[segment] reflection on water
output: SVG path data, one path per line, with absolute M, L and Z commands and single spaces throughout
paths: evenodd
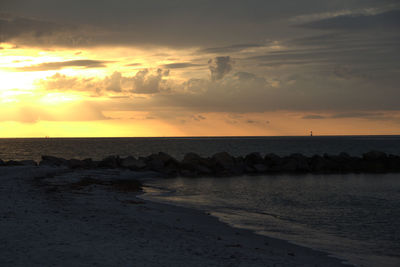
M 146 196 L 154 199 L 197 208 L 210 212 L 221 220 L 236 226 L 254 230 L 262 234 L 288 240 L 311 247 L 324 250 L 347 259 L 360 265 L 371 266 L 400 266 L 400 175 L 390 174 L 386 175 L 322 175 L 258 177 L 214 178 L 203 178 L 195 179 L 181 178 L 153 181 L 149 186 L 170 190 L 161 192 L 154 191 Z

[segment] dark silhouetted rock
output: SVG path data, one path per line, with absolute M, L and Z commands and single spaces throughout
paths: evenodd
M 52 156 L 43 155 L 42 158 L 42 159 L 39 164 L 41 166 L 68 166 L 68 160 L 65 159 Z
M 266 154 L 264 158 L 264 162 L 268 165 L 279 165 L 281 163 L 282 159 L 281 157 L 275 154 L 271 153 L 267 154 Z
M 226 152 L 222 152 L 214 154 L 211 158 L 214 172 L 214 173 L 219 176 L 223 176 L 238 175 L 243 173 L 244 167 L 244 163 L 242 158 L 238 158 L 236 159 L 232 156 Z
M 258 152 L 256 153 L 252 153 L 245 156 L 243 160 L 243 164 L 244 164 L 243 168 L 244 172 L 249 174 L 256 173 L 263 173 L 267 171 L 268 169 L 267 165 L 266 165 L 263 157 Z
M 262 164 L 264 163 L 264 160 L 262 156 L 257 152 L 253 152 L 255 153 L 251 153 L 245 156 L 244 161 L 245 163 L 249 165 Z
M 30 160 L 24 160 L 20 161 L 20 164 L 24 166 L 36 166 L 38 165 L 36 161 Z
M 205 159 L 194 153 L 187 153 L 181 162 L 180 167 L 180 174 L 183 176 L 190 177 L 205 176 L 213 174 L 213 170 L 212 169 L 213 165 L 210 159 Z
M 327 168 L 326 164 L 326 160 L 322 157 L 319 155 L 313 155 L 309 161 L 310 168 L 311 172 L 320 173 L 321 173 L 325 172 Z
M 308 157 L 301 154 L 294 154 L 283 157 L 273 154 L 266 154 L 264 158 L 258 153 L 253 153 L 249 154 L 244 157 L 234 157 L 226 152 L 216 153 L 211 157 L 205 158 L 193 153 L 186 154 L 181 162 L 178 161 L 168 154 L 161 152 L 145 157 L 136 158 L 131 156 L 122 159 L 118 156 L 110 156 L 100 161 L 92 161 L 92 159 L 83 159 L 85 160 L 72 159 L 68 160 L 52 156 L 42 156 L 39 166 L 67 166 L 72 169 L 105 168 L 126 168 L 137 171 L 153 170 L 167 176 L 173 176 L 180 175 L 189 177 L 208 176 L 231 176 L 244 174 L 281 173 L 377 173 L 400 172 L 400 156 L 387 154 L 379 151 L 371 151 L 363 154 L 361 157 L 355 157 L 342 152 L 338 155 L 331 155 L 327 154 Z M 37 166 L 36 162 L 31 160 L 16 161 L 12 160 L 5 162 L 0 159 L 0 166 Z
M 131 156 L 128 156 L 128 157 L 121 160 L 121 167 L 126 168 L 133 170 L 141 170 L 145 168 L 146 166 L 146 165 L 145 161 L 141 158 L 142 159 L 137 159 Z
M 363 159 L 366 160 L 383 160 L 387 158 L 387 157 L 386 153 L 378 151 L 370 151 L 368 152 L 363 154 Z
M 212 160 L 214 161 L 217 166 L 225 170 L 227 170 L 231 169 L 235 167 L 235 159 L 231 155 L 226 152 L 219 152 L 221 153 L 217 153 L 212 156 Z
M 22 163 L 20 161 L 8 160 L 10 161 L 6 161 L 5 164 L 7 166 L 22 166 Z
M 98 166 L 102 168 L 108 168 L 112 169 L 120 167 L 120 160 L 119 156 L 110 156 L 105 158 L 98 163 Z
M 82 160 L 74 159 L 70 159 L 68 162 L 68 164 L 69 168 L 76 169 L 87 169 L 96 167 L 96 166 L 92 160 L 93 159 L 89 158 L 87 159 Z
M 308 158 L 301 154 L 296 153 L 286 157 L 282 158 L 279 165 L 275 165 L 275 171 L 286 172 L 307 172 L 310 170 L 310 166 L 308 162 Z
M 169 176 L 173 176 L 178 174 L 179 170 L 179 162 L 171 156 L 165 153 L 161 152 L 157 153 L 159 154 L 153 154 L 147 157 L 145 161 L 148 169 L 159 172 Z

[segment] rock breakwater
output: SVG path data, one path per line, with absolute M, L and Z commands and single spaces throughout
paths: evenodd
M 371 151 L 364 154 L 360 157 L 351 156 L 346 153 L 341 153 L 338 155 L 323 155 L 305 156 L 301 154 L 293 154 L 286 156 L 280 156 L 273 154 L 267 154 L 263 156 L 259 153 L 252 153 L 245 156 L 235 157 L 225 152 L 217 153 L 210 157 L 203 157 L 194 153 L 187 153 L 182 160 L 178 160 L 165 153 L 161 152 L 144 157 L 137 157 L 130 156 L 123 158 L 116 156 L 109 156 L 99 161 L 95 161 L 91 159 L 67 159 L 51 156 L 44 155 L 39 163 L 31 160 L 15 161 L 11 160 L 5 162 L 0 159 L 0 166 L 34 165 L 47 166 L 61 166 L 73 169 L 109 168 L 114 169 L 120 168 L 138 171 L 155 171 L 167 177 L 181 176 L 188 177 L 211 176 L 227 176 L 273 174 L 287 173 L 291 174 L 314 173 L 381 173 L 400 172 L 400 156 L 388 154 L 378 151 Z

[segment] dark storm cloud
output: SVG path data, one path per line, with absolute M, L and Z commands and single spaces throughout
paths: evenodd
M 18 15 L 19 19 L 9 20 L 2 20 L 4 34 L 4 38 L 28 45 L 54 45 L 77 46 L 122 44 L 127 45 L 143 45 L 147 44 L 172 46 L 176 47 L 189 46 L 204 47 L 204 52 L 215 53 L 229 53 L 264 44 L 266 40 L 273 40 L 301 34 L 300 28 L 290 28 L 290 19 L 300 15 L 304 15 L 357 8 L 365 8 L 396 3 L 396 1 L 382 0 L 335 0 L 327 1 L 321 4 L 321 0 L 303 0 L 301 4 L 291 0 L 272 1 L 258 0 L 221 0 L 217 1 L 207 0 L 198 1 L 192 0 L 183 1 L 177 0 L 150 0 L 146 1 L 120 0 L 97 1 L 93 0 L 80 1 L 76 0 L 62 0 L 58 1 L 50 0 L 3 0 L 1 5 L 3 11 Z
M 232 70 L 232 65 L 233 63 L 229 55 L 224 57 L 217 57 L 213 60 L 208 61 L 210 65 L 209 67 L 211 74 L 211 79 L 214 80 L 219 80 L 221 79 Z
M 200 64 L 196 64 L 185 62 L 181 63 L 172 63 L 163 65 L 164 68 L 172 69 L 187 68 L 193 67 L 204 66 Z
M 350 34 L 339 32 L 340 33 L 310 36 L 285 41 L 286 48 L 281 50 L 260 54 L 247 58 L 250 62 L 254 62 L 260 66 L 265 66 L 272 67 L 288 65 L 319 65 L 318 69 L 322 71 L 321 64 L 325 69 L 334 70 L 338 76 L 347 76 L 347 73 L 337 69 L 337 65 L 343 65 L 352 66 L 350 69 L 364 70 L 368 72 L 377 72 L 382 73 L 386 70 L 395 70 L 400 68 L 400 55 L 399 51 L 400 43 L 400 35 L 388 34 L 383 32 L 373 33 L 367 32 Z M 360 77 L 364 75 L 360 72 L 356 74 Z
M 7 14 L 0 14 L 0 42 L 11 42 L 28 46 L 40 46 L 47 47 L 60 45 L 63 46 L 81 46 L 88 45 L 90 39 L 89 34 L 85 33 L 82 27 L 69 23 L 68 24 L 28 17 L 15 16 Z
M 0 14 L 0 21 L 1 37 L 3 42 L 7 41 L 17 36 L 25 34 L 31 34 L 38 37 L 46 35 L 50 35 L 57 31 L 71 29 L 65 26 L 51 22 L 47 21 L 29 18 L 21 17 L 15 17 L 10 15 L 4 14 Z
M 344 15 L 326 19 L 319 20 L 300 25 L 300 26 L 308 28 L 327 30 L 336 30 L 336 29 L 349 31 L 352 30 L 379 29 L 386 31 L 390 30 L 394 30 L 398 31 L 400 24 L 400 10 L 392 10 L 380 14 L 370 15 L 362 14 Z
M 52 62 L 48 62 L 35 65 L 28 66 L 15 68 L 14 70 L 19 71 L 39 71 L 58 70 L 64 68 L 73 67 L 94 68 L 102 68 L 106 67 L 106 63 L 108 63 L 111 61 L 89 60 L 72 60 L 70 61 Z

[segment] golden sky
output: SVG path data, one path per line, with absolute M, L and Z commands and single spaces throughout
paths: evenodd
M 105 12 L 112 4 L 95 7 L 90 13 L 85 5 L 74 15 L 50 5 L 50 1 L 41 0 L 37 7 L 28 7 L 9 1 L 4 4 L 8 13 L 0 13 L 0 137 L 124 137 L 147 136 L 237 136 L 308 135 L 311 130 L 318 135 L 400 134 L 399 52 L 398 18 L 399 5 L 389 0 L 384 5 L 372 0 L 369 6 L 345 4 L 321 10 L 311 5 L 303 10 L 288 9 L 275 18 L 272 13 L 269 22 L 262 16 L 258 17 L 252 1 L 245 7 L 227 6 L 227 16 L 218 17 L 219 12 L 210 12 L 201 9 L 193 3 L 181 6 L 188 12 L 169 16 L 144 6 L 135 11 L 137 16 L 132 18 L 121 8 L 110 14 Z M 258 3 L 261 9 L 269 10 L 283 7 Z M 357 28 L 360 22 L 370 21 L 367 28 Z M 384 30 L 375 27 L 373 23 L 386 26 Z M 120 1 L 129 8 L 132 1 Z M 101 15 L 104 20 L 98 21 L 95 14 Z M 203 24 L 195 23 L 201 18 L 205 20 Z M 176 7 L 168 6 L 173 12 L 177 12 Z

